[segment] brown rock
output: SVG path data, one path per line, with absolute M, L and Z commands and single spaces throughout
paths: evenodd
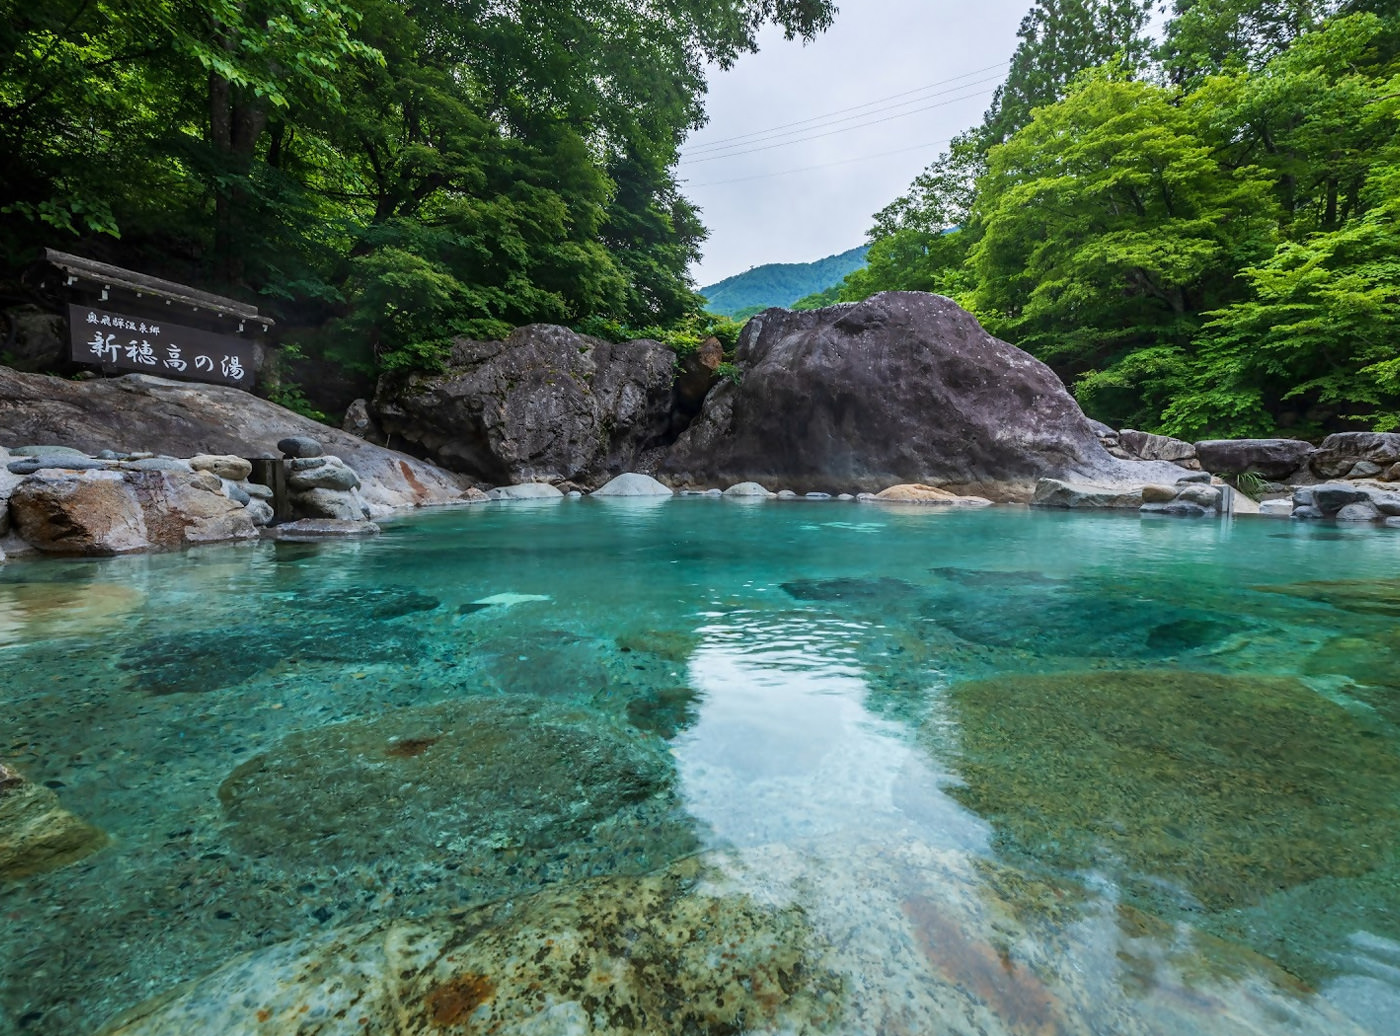
M 189 459 L 191 469 L 209 471 L 221 478 L 236 482 L 245 480 L 251 475 L 252 465 L 250 461 L 238 456 L 201 454 Z
M 890 487 L 873 496 L 873 500 L 879 502 L 915 503 L 920 504 L 953 507 L 974 508 L 990 506 L 992 502 L 983 497 L 959 495 L 937 487 L 919 484 L 903 484 Z
M 1177 486 L 1150 484 L 1142 487 L 1141 499 L 1143 503 L 1165 503 L 1175 499 L 1179 490 Z
M 134 490 L 120 472 L 65 473 L 50 471 L 29 476 L 11 494 L 10 511 L 16 530 L 20 537 L 39 550 L 48 553 L 76 555 L 110 555 L 146 550 L 150 546 L 143 511 Z
M 30 783 L 14 770 L 0 763 L 0 880 L 9 880 L 70 863 L 100 848 L 107 841 L 104 833 L 80 820 L 61 806 L 57 796 L 47 788 Z

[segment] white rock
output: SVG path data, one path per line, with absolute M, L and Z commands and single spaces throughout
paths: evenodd
M 625 473 L 617 476 L 591 494 L 596 497 L 674 496 L 672 490 L 648 475 L 636 473 Z
M 743 482 L 730 487 L 723 492 L 724 497 L 737 498 L 747 497 L 756 498 L 774 498 L 774 494 L 761 485 L 755 482 Z
M 1287 518 L 1291 516 L 1294 508 L 1293 499 L 1283 498 L 1285 499 L 1266 499 L 1258 504 L 1258 513 L 1262 516 Z
M 518 485 L 495 488 L 487 492 L 488 498 L 492 500 L 547 499 L 562 499 L 564 495 L 559 489 L 546 483 L 528 483 Z

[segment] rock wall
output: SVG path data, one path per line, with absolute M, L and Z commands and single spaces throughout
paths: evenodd
M 722 382 L 708 395 L 702 413 L 674 445 L 660 469 L 678 483 L 723 484 L 748 480 L 785 484 L 800 492 L 838 487 L 877 491 L 896 483 L 923 483 L 1004 500 L 1029 500 L 1039 478 L 1052 477 L 1103 485 L 1168 481 L 1180 470 L 1164 463 L 1133 463 L 1110 456 L 1075 401 L 1049 367 L 985 332 L 973 317 L 947 298 L 921 293 L 891 291 L 865 301 L 806 312 L 770 310 L 748 322 L 735 355 L 742 377 L 738 383 Z

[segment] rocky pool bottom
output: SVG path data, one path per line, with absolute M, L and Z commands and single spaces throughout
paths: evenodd
M 91 854 L 57 869 L 0 876 L 0 1033 L 931 1033 L 1390 1033 L 1400 1012 L 1400 539 L 1382 530 L 1256 520 L 1203 524 L 1006 510 L 966 513 L 808 502 L 786 504 L 680 499 L 495 505 L 391 522 L 377 541 L 327 544 L 257 543 L 100 561 L 12 563 L 0 571 L 1 759 L 106 837 Z

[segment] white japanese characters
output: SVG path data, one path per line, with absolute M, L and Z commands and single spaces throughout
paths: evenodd
M 178 374 L 207 374 L 235 383 L 251 382 L 251 374 L 246 364 L 246 355 L 211 348 L 199 339 L 228 338 L 177 326 L 158 324 L 74 306 L 70 310 L 73 327 L 74 359 L 79 358 L 77 324 L 80 320 L 92 333 L 92 338 L 82 340 L 92 360 L 102 364 L 151 369 L 155 372 L 169 371 Z

